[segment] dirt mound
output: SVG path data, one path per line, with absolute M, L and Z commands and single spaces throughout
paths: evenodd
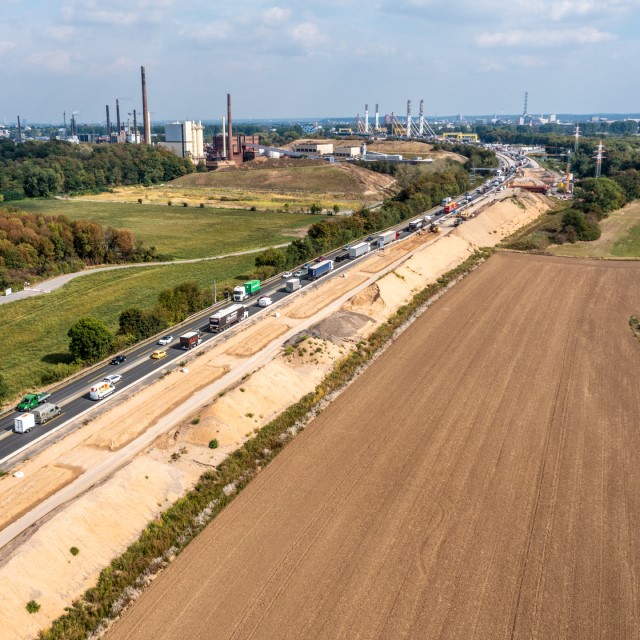
M 310 327 L 307 333 L 313 336 L 322 338 L 326 340 L 338 341 L 356 335 L 359 330 L 369 322 L 371 322 L 371 318 L 363 314 L 347 311 L 339 311 L 328 318 Z
M 396 191 L 396 179 L 388 175 L 375 172 L 365 168 L 346 163 L 339 165 L 340 169 L 352 176 L 361 187 L 365 195 L 377 193 L 388 195 L 393 195 Z

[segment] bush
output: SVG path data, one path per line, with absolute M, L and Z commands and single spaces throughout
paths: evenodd
M 196 425 L 200 423 L 201 419 L 200 417 L 196 417 L 192 419 L 191 422 L 192 425 Z
M 218 440 L 214 438 L 208 443 L 208 447 L 211 449 L 216 449 L 218 448 L 219 444 Z
M 73 556 L 77 556 L 79 553 L 79 549 L 76 547 L 74 546 L 70 548 L 70 552 Z
M 167 203 L 168 206 L 172 206 L 172 201 L 170 200 L 168 200 Z
M 66 363 L 60 362 L 47 368 L 41 376 L 41 381 L 44 386 L 48 385 L 65 379 L 79 371 L 83 367 L 78 363 Z
M 199 207 L 201 208 L 205 208 L 205 204 L 204 203 L 200 203 Z
M 27 611 L 31 614 L 36 613 L 40 610 L 41 606 L 41 605 L 34 600 L 32 600 L 27 603 L 26 607 Z
M 137 200 L 138 204 L 142 204 L 143 203 L 143 199 L 142 198 L 138 198 Z
M 189 203 L 188 202 L 184 202 L 182 203 L 183 207 L 188 207 L 189 205 Z
M 85 362 L 96 362 L 108 355 L 112 347 L 113 341 L 113 337 L 111 333 L 103 322 L 93 317 L 83 317 L 70 328 L 67 335 L 70 339 L 69 347 L 69 351 L 76 361 Z

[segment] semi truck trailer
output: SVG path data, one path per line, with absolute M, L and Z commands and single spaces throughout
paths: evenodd
M 189 350 L 201 344 L 202 342 L 199 332 L 195 331 L 190 331 L 183 335 L 179 339 L 181 348 L 185 350 Z
M 333 260 L 325 260 L 321 262 L 310 266 L 309 267 L 307 276 L 309 280 L 314 280 L 325 275 L 333 270 Z
M 256 295 L 260 292 L 260 280 L 251 280 L 243 284 L 243 285 L 235 287 L 233 291 L 233 301 L 241 302 L 250 297 Z
M 393 231 L 388 231 L 378 235 L 374 239 L 374 244 L 375 242 L 379 248 L 383 247 L 389 244 L 397 239 L 399 235 L 398 231 L 391 230 Z
M 249 317 L 249 312 L 245 306 L 241 304 L 236 304 L 221 310 L 209 317 L 209 327 L 210 331 L 217 333 L 221 332 L 236 323 Z
M 370 246 L 368 242 L 364 242 L 354 245 L 349 248 L 348 253 L 349 258 L 354 259 L 366 254 L 370 251 Z

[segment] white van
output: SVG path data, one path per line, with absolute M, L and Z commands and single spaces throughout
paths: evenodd
M 91 387 L 89 395 L 91 400 L 100 400 L 108 396 L 113 393 L 115 389 L 114 385 L 106 381 L 102 381 Z
M 60 415 L 61 411 L 60 407 L 54 404 L 50 403 L 45 403 L 32 411 L 35 419 L 35 423 L 39 425 L 43 425 L 50 420 Z

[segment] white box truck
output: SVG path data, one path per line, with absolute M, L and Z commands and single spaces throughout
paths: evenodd
M 286 281 L 285 284 L 286 291 L 290 293 L 299 290 L 301 287 L 301 283 L 299 278 L 291 278 Z
M 16 433 L 25 433 L 30 432 L 34 428 L 35 424 L 35 419 L 33 414 L 29 413 L 25 413 L 14 418 L 14 426 L 13 431 Z
M 375 236 L 374 241 L 379 248 L 387 245 L 396 240 L 399 234 L 395 231 L 389 231 Z
M 363 242 L 358 244 L 354 245 L 349 248 L 349 258 L 354 259 L 366 254 L 370 251 L 370 244 L 367 242 Z

